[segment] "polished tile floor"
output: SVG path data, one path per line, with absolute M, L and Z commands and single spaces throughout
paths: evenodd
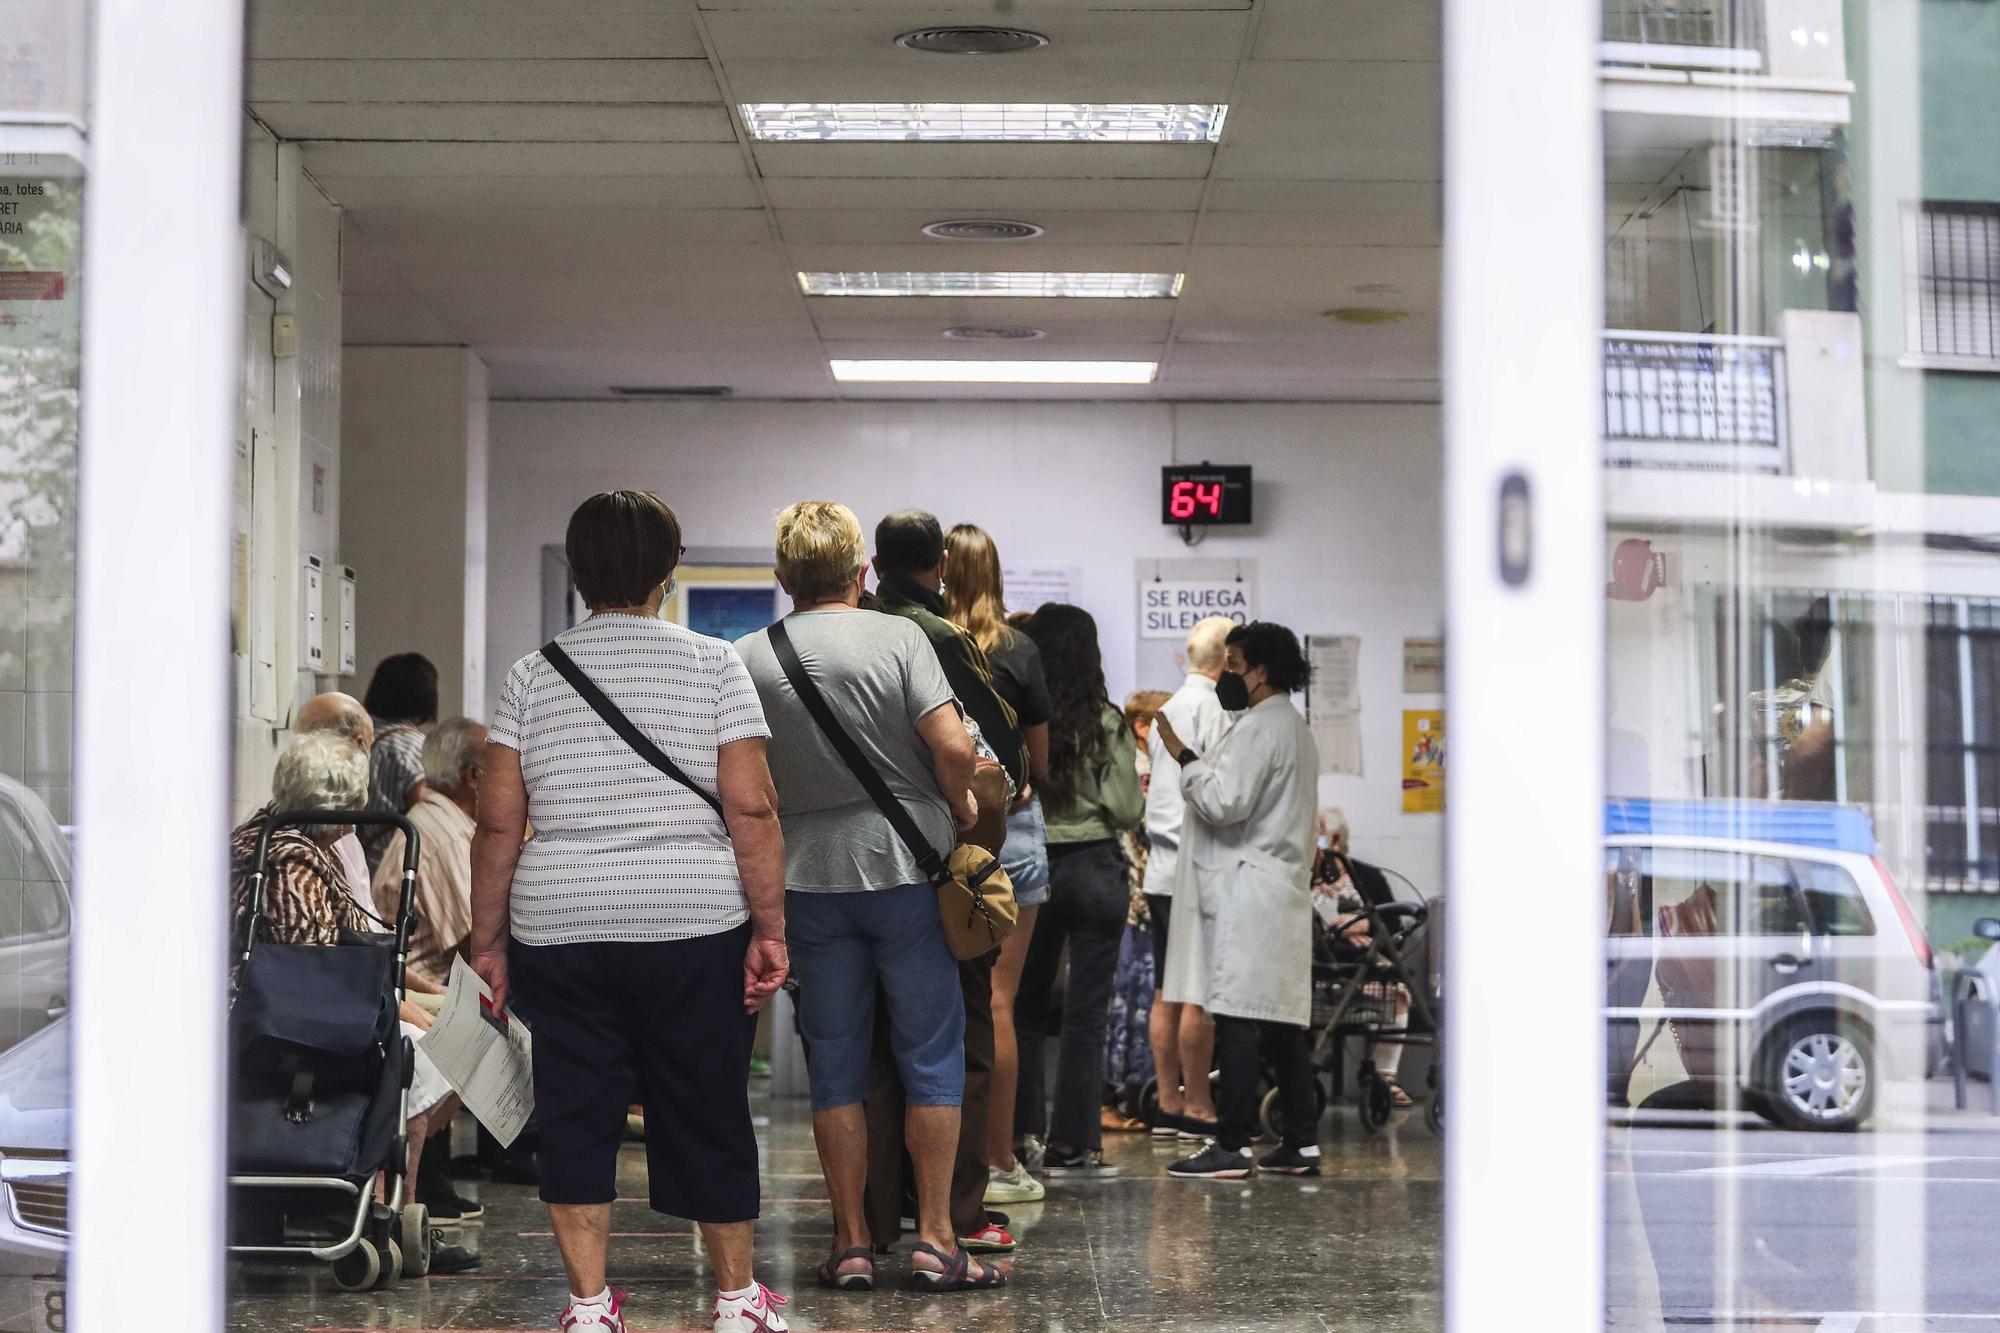
M 1168 1179 L 1163 1168 L 1179 1149 L 1139 1135 L 1107 1135 L 1120 1177 L 1053 1186 L 1045 1203 L 1008 1209 L 1022 1243 L 1004 1291 L 937 1297 L 902 1291 L 903 1258 L 886 1259 L 877 1293 L 852 1295 L 818 1290 L 809 1276 L 830 1247 L 831 1225 L 803 1102 L 759 1100 L 766 1200 L 759 1230 L 759 1277 L 794 1299 L 787 1315 L 800 1330 L 1217 1330 L 1399 1333 L 1440 1328 L 1441 1152 L 1419 1117 L 1402 1116 L 1380 1137 L 1364 1133 L 1349 1110 L 1333 1109 L 1322 1124 L 1328 1171 L 1316 1181 L 1272 1177 L 1230 1184 Z M 256 1332 L 552 1329 L 566 1289 L 545 1214 L 526 1187 L 481 1186 L 486 1216 L 463 1230 L 484 1258 L 477 1274 L 406 1283 L 385 1293 L 344 1294 L 316 1267 L 232 1266 L 230 1328 Z M 706 1329 L 712 1292 L 688 1224 L 652 1213 L 643 1202 L 620 1202 L 614 1211 L 613 1280 L 628 1291 L 630 1327 L 639 1330 Z M 643 1194 L 643 1151 L 633 1143 L 621 1163 L 621 1189 Z

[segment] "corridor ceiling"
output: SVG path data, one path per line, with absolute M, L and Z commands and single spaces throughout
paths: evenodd
M 726 386 L 740 397 L 1077 397 L 1248 400 L 1428 400 L 1437 397 L 1441 130 L 1438 0 L 1001 0 L 921 4 L 784 0 L 252 0 L 246 97 L 254 114 L 282 139 L 299 141 L 307 170 L 346 212 L 344 342 L 470 344 L 488 363 L 495 398 L 603 398 L 613 386 Z M 1220 144 L 754 143 L 735 109 L 742 102 L 1221 102 L 1230 106 Z M 1187 277 L 1176 299 L 804 297 L 799 271 L 1175 271 Z M 836 385 L 830 358 L 1001 358 L 1159 360 L 1156 383 L 1130 387 Z M 1001 56 L 940 55 L 899 48 L 897 34 L 939 23 L 1006 23 L 1046 34 L 1047 47 Z M 919 231 L 927 222 L 962 217 L 1027 220 L 1045 234 L 1021 241 L 934 241 Z M 943 330 L 961 325 L 1038 327 L 1045 338 L 999 345 L 945 340 Z M 1330 310 L 1400 311 L 1386 323 L 1342 323 Z

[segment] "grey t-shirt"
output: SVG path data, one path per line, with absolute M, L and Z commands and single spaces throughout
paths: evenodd
M 955 837 L 948 805 L 937 789 L 930 751 L 915 728 L 918 720 L 954 697 L 923 630 L 905 617 L 855 610 L 794 613 L 783 622 L 805 667 L 831 708 L 941 855 L 949 853 Z M 926 880 L 913 858 L 794 693 L 763 630 L 740 639 L 736 645 L 760 697 L 772 733 L 767 756 L 778 796 L 787 854 L 787 888 L 800 892 L 847 892 L 884 889 Z

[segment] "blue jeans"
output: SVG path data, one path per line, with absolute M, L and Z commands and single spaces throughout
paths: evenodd
M 816 1112 L 866 1101 L 877 984 L 888 1001 L 891 1046 L 908 1105 L 960 1106 L 965 1084 L 965 1014 L 958 965 L 946 944 L 934 887 L 922 882 L 888 889 L 847 892 L 788 892 L 786 899 L 788 949 L 799 984 L 798 1011 L 807 1057 L 812 1106 Z

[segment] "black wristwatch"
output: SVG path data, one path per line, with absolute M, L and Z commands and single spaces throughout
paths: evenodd
M 1190 748 L 1183 746 L 1175 757 L 1177 764 L 1184 767 L 1197 760 L 1199 756 Z

